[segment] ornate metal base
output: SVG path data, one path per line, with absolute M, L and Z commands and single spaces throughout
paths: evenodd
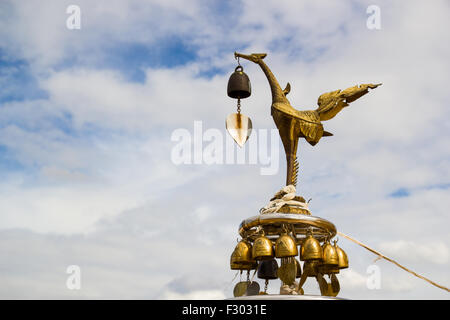
M 272 294 L 268 294 L 266 295 L 262 295 L 246 296 L 238 297 L 227 299 L 225 300 L 346 300 L 348 299 L 336 297 L 323 296 L 315 295 L 286 295 Z
M 289 213 L 296 214 L 311 215 L 310 211 L 306 209 L 291 205 L 285 205 L 278 210 L 278 213 Z
M 239 234 L 244 238 L 254 241 L 259 235 L 260 228 L 262 229 L 267 237 L 272 240 L 276 240 L 282 232 L 283 225 L 288 224 L 293 226 L 297 242 L 300 244 L 305 237 L 308 229 L 312 229 L 315 238 L 321 242 L 330 237 L 334 237 L 337 231 L 335 225 L 329 221 L 322 218 L 309 215 L 286 213 L 275 213 L 263 214 L 251 217 L 241 222 L 239 229 Z

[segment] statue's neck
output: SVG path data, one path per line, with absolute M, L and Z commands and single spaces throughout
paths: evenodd
M 278 102 L 284 103 L 288 103 L 289 105 L 289 102 L 283 92 L 277 80 L 267 65 L 261 60 L 257 61 L 259 65 L 265 74 L 267 78 L 270 85 L 272 96 L 272 104 Z

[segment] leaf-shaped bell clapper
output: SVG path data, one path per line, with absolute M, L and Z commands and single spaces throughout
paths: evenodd
M 297 255 L 298 253 L 297 245 L 296 245 L 295 241 L 292 237 L 285 233 L 283 233 L 277 240 L 275 244 L 275 255 L 277 258 L 292 257 Z
M 323 257 L 322 248 L 319 241 L 312 236 L 313 235 L 309 233 L 302 243 L 300 250 L 300 259 L 301 261 L 322 260 Z
M 343 269 L 348 268 L 349 265 L 347 253 L 346 255 L 345 251 L 335 244 L 335 248 L 338 256 L 338 267 L 339 269 Z
M 339 260 L 337 252 L 335 246 L 331 245 L 329 241 L 326 241 L 323 246 L 322 248 L 323 252 L 323 265 L 329 267 L 337 267 L 339 263 Z
M 278 268 L 278 264 L 276 260 L 272 258 L 273 259 L 261 261 L 258 267 L 257 276 L 258 278 L 268 280 L 276 279 L 278 278 L 277 274 Z
M 254 241 L 252 251 L 252 255 L 253 259 L 258 260 L 267 260 L 272 259 L 274 255 L 272 241 L 263 235 L 259 237 Z
M 232 98 L 239 99 L 243 99 L 249 97 L 251 94 L 251 86 L 249 78 L 243 71 L 243 67 L 239 65 L 236 68 L 234 73 L 230 77 L 228 82 L 227 91 L 228 96 Z

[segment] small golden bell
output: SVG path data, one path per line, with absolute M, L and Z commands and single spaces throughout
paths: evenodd
M 335 247 L 331 245 L 329 241 L 326 241 L 323 246 L 322 248 L 323 254 L 323 264 L 324 266 L 337 267 L 339 262 L 338 254 L 337 253 Z
M 338 257 L 338 267 L 339 269 L 343 269 L 348 268 L 349 265 L 347 253 L 346 255 L 345 251 L 335 244 L 336 250 Z
M 255 240 L 253 244 L 252 255 L 254 259 L 259 260 L 267 260 L 271 259 L 274 255 L 272 241 L 266 237 L 262 235 Z
M 232 270 L 250 270 L 255 268 L 255 261 L 252 257 L 251 252 L 252 254 L 252 247 L 250 243 L 242 239 L 236 246 L 230 258 L 230 266 Z
M 316 239 L 310 234 L 304 240 L 300 250 L 300 260 L 302 261 L 317 260 L 321 260 L 323 256 L 322 249 L 321 245 L 320 247 L 320 242 Z
M 277 240 L 275 244 L 275 256 L 278 258 L 290 257 L 295 256 L 299 253 L 298 252 L 297 246 L 294 239 L 290 236 L 284 232 Z

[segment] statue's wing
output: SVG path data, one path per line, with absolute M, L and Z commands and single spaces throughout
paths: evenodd
M 338 90 L 322 94 L 318 99 L 319 108 L 316 110 L 319 115 L 321 121 L 331 120 L 334 116 L 350 103 L 354 101 L 360 97 L 368 93 L 369 89 L 373 89 L 382 84 L 379 84 L 363 84 L 348 88 L 342 91 Z
M 323 126 L 320 122 L 319 116 L 318 116 L 317 112 L 313 111 L 300 111 L 301 117 L 297 118 L 299 119 L 298 124 L 301 135 L 312 145 L 315 145 L 320 139 L 323 135 L 324 131 Z

